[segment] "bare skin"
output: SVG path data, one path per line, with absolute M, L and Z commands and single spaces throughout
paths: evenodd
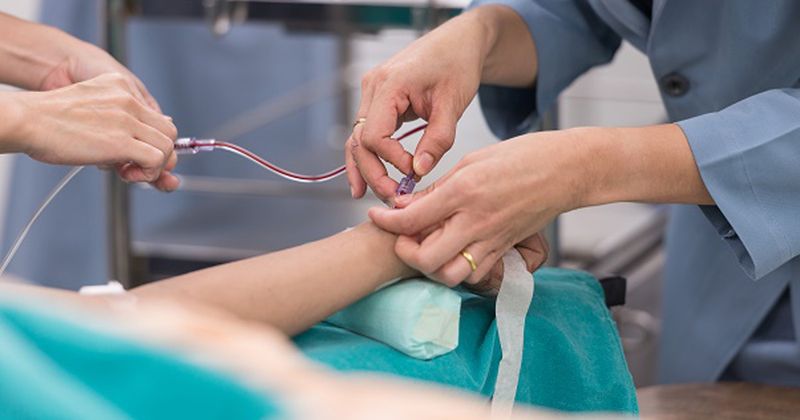
M 449 284 L 472 282 L 496 263 L 506 250 L 540 230 L 560 213 L 582 207 L 620 201 L 701 204 L 714 204 L 703 183 L 684 133 L 675 124 L 633 128 L 585 128 L 523 135 L 466 156 L 429 191 L 412 196 L 392 197 L 397 184 L 388 177 L 383 160 L 407 173 L 413 167 L 416 175 L 426 175 L 455 141 L 456 123 L 476 93 L 480 83 L 514 87 L 532 87 L 536 80 L 539 65 L 535 42 L 525 22 L 509 6 L 489 5 L 474 8 L 425 35 L 370 72 L 363 79 L 359 117 L 366 117 L 347 142 L 348 176 L 354 198 L 362 197 L 368 185 L 380 198 L 393 200 L 394 209 L 371 208 L 370 217 L 379 227 L 399 235 L 396 251 L 403 261 L 433 279 Z M 430 123 L 413 156 L 389 138 L 399 123 L 419 117 Z M 467 263 L 458 254 L 465 249 L 474 256 L 480 270 L 472 274 Z
M 371 223 L 365 223 L 330 237 L 285 250 L 217 266 L 135 288 L 128 293 L 141 302 L 165 300 L 207 307 L 244 319 L 272 326 L 290 336 L 299 333 L 392 280 L 417 276 L 419 272 L 403 263 L 394 252 L 396 236 L 381 230 Z M 31 286 L 14 286 L 18 293 L 49 296 L 51 301 L 78 299 L 95 302 L 99 299 L 80 296 L 73 293 Z M 546 244 L 540 239 L 519 249 L 531 271 L 539 267 L 547 258 Z M 495 294 L 502 280 L 502 267 L 499 272 L 488 273 L 475 285 L 476 291 L 486 294 Z
M 180 182 L 171 172 L 176 162 L 172 144 L 177 135 L 177 130 L 169 117 L 163 115 L 156 101 L 138 78 L 104 51 L 54 28 L 25 21 L 0 13 L 0 82 L 24 89 L 29 92 L 0 92 L 0 109 L 5 117 L 0 121 L 0 152 L 19 152 L 46 163 L 114 167 L 123 179 L 130 182 L 149 182 L 159 190 L 175 190 Z

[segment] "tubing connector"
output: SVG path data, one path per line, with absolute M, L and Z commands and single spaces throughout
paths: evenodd
M 187 138 L 178 138 L 174 144 L 174 149 L 177 154 L 196 154 L 200 152 L 213 151 L 217 142 L 213 139 L 200 139 L 185 137 Z
M 403 178 L 401 180 L 396 191 L 396 195 L 401 196 L 399 195 L 404 195 L 411 194 L 414 190 L 416 183 L 415 179 L 416 175 L 413 169 L 410 173 Z

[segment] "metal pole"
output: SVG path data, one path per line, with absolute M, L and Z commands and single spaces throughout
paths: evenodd
M 132 287 L 129 218 L 129 196 L 128 185 L 121 181 L 112 169 L 107 175 L 107 209 L 109 275 L 111 279 L 119 281 L 125 288 Z M 107 0 L 105 12 L 105 45 L 108 52 L 119 61 L 124 64 L 125 60 L 125 38 L 126 0 Z

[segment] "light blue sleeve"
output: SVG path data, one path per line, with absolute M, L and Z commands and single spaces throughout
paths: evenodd
M 800 89 L 776 89 L 763 92 L 736 103 L 718 112 L 701 115 L 678 123 L 686 135 L 704 182 L 717 206 L 700 206 L 721 236 L 734 250 L 742 267 L 751 278 L 759 279 L 800 254 Z
M 532 88 L 514 88 L 484 85 L 479 90 L 481 106 L 490 128 L 494 134 L 503 139 L 528 132 L 537 126 L 540 111 L 546 111 L 554 104 L 558 95 L 581 74 L 594 66 L 609 62 L 620 45 L 621 38 L 599 18 L 587 2 L 574 0 L 473 0 L 470 8 L 491 4 L 506 5 L 513 9 L 524 19 L 537 48 L 538 72 L 536 86 Z

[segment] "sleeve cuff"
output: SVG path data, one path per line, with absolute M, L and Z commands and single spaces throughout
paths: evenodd
M 785 221 L 779 210 L 786 204 L 763 198 L 772 194 L 768 189 L 787 184 L 780 178 L 789 175 L 784 171 L 778 170 L 783 162 L 773 156 L 779 149 L 775 147 L 780 136 L 771 132 L 786 128 L 780 121 L 761 121 L 754 123 L 753 107 L 765 104 L 760 103 L 737 105 L 719 112 L 701 115 L 678 123 L 686 136 L 704 184 L 715 202 L 716 206 L 699 206 L 722 238 L 729 245 L 736 255 L 742 268 L 752 279 L 760 279 L 793 258 L 792 246 L 780 227 Z M 781 195 L 794 194 L 790 191 L 777 191 Z
M 536 86 L 531 88 L 517 88 L 483 85 L 479 90 L 481 107 L 493 133 L 502 139 L 530 132 L 538 124 L 540 113 L 551 108 L 555 103 L 559 94 L 581 74 L 593 66 L 609 62 L 620 45 L 621 39 L 597 17 L 587 3 L 558 0 L 474 0 L 469 7 L 472 8 L 488 4 L 509 6 L 525 21 L 536 46 L 538 66 Z

